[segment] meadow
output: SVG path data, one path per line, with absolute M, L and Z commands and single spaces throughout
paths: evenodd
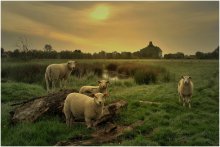
M 126 133 L 116 141 L 104 144 L 102 145 L 144 145 L 148 146 L 161 145 L 194 145 L 219 146 L 219 60 L 123 60 L 98 60 L 77 60 L 79 64 L 83 65 L 83 70 L 79 69 L 71 75 L 69 83 L 67 87 L 77 89 L 84 85 L 96 85 L 98 80 L 101 79 L 102 69 L 107 67 L 109 64 L 132 65 L 137 65 L 142 67 L 146 67 L 151 70 L 142 70 L 137 73 L 135 68 L 131 67 L 122 68 L 118 67 L 123 74 L 130 74 L 128 78 L 116 80 L 111 80 L 109 88 L 110 96 L 106 103 L 120 99 L 128 101 L 128 107 L 122 110 L 118 116 L 114 120 L 115 124 L 128 125 L 140 120 L 144 120 L 144 125 L 135 128 L 133 132 Z M 34 123 L 20 123 L 12 126 L 9 121 L 10 117 L 9 113 L 14 107 L 9 104 L 37 96 L 45 95 L 46 93 L 44 78 L 44 72 L 47 65 L 51 63 L 61 63 L 68 60 L 32 60 L 27 62 L 8 59 L 2 59 L 1 72 L 1 145 L 53 145 L 57 142 L 63 140 L 79 135 L 83 135 L 88 138 L 93 129 L 88 130 L 85 125 L 76 125 L 69 129 L 65 123 L 57 116 L 45 116 Z M 192 99 L 192 108 L 190 109 L 182 106 L 178 101 L 177 84 L 182 75 L 191 75 L 194 85 L 194 91 Z M 154 104 L 145 104 L 139 103 L 140 100 L 157 102 L 162 103 L 158 105 Z M 146 73 L 152 77 L 156 78 L 145 79 Z M 140 82 L 143 76 L 144 82 Z M 132 70 L 121 70 L 123 69 L 134 69 Z

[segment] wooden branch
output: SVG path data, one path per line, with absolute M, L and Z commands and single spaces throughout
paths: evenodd
M 83 136 L 80 135 L 70 139 L 67 141 L 63 141 L 57 142 L 55 146 L 78 146 L 97 145 L 101 145 L 104 143 L 113 142 L 111 141 L 118 140 L 119 138 L 119 137 L 128 132 L 134 131 L 132 130 L 137 127 L 143 125 L 144 121 L 138 121 L 128 126 L 121 126 L 110 123 L 105 127 L 100 129 L 98 129 L 93 133 L 91 135 L 92 137 L 88 139 L 83 139 Z
M 113 118 L 116 114 L 118 114 L 121 109 L 122 108 L 127 106 L 127 102 L 123 100 L 119 100 L 121 101 L 118 101 L 114 103 L 112 103 L 104 107 L 103 114 L 100 119 L 97 120 L 94 124 L 94 126 L 96 126 L 100 124 L 101 123 L 108 121 L 108 120 Z
M 34 122 L 39 118 L 45 114 L 51 113 L 52 115 L 59 114 L 60 116 L 64 116 L 63 112 L 62 113 L 65 98 L 68 94 L 74 92 L 78 92 L 75 90 L 64 90 L 56 93 L 50 94 L 45 96 L 33 98 L 29 100 L 20 103 L 14 104 L 12 105 L 20 105 L 15 110 L 10 112 L 11 116 L 11 121 L 13 124 L 26 121 L 27 122 Z M 118 113 L 121 108 L 127 106 L 127 102 L 122 100 L 120 100 L 116 102 L 108 105 L 104 107 L 104 109 L 102 117 L 93 124 L 96 126 L 109 120 L 113 118 Z M 76 123 L 78 122 L 73 122 Z
M 62 112 L 63 104 L 63 103 L 65 99 L 68 94 L 74 92 L 78 92 L 78 91 L 73 89 L 71 89 L 60 91 L 56 93 L 55 93 L 40 97 L 34 98 L 30 100 L 24 102 L 13 111 L 10 112 L 12 119 L 11 117 L 11 122 L 14 123 L 25 121 L 32 122 L 36 121 L 38 118 L 47 112 L 49 113 L 58 114 Z

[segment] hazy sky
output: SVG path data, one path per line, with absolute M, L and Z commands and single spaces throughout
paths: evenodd
M 48 43 L 52 45 L 57 51 L 64 50 L 71 50 L 80 49 L 84 52 L 97 52 L 103 50 L 108 52 L 117 51 L 136 51 L 146 46 L 150 40 L 162 49 L 163 53 L 183 52 L 187 54 L 193 54 L 197 51 L 209 52 L 215 49 L 219 43 L 219 1 L 205 2 L 206 1 L 172 2 L 165 1 L 159 2 L 152 2 L 148 1 L 142 2 L 85 2 L 68 1 L 64 2 L 59 1 L 49 2 L 19 1 L 21 2 L 1 2 L 1 27 L 2 47 L 8 50 L 14 50 L 16 47 L 16 43 L 19 37 L 24 36 L 28 38 L 31 48 L 39 49 L 43 49 L 44 45 Z

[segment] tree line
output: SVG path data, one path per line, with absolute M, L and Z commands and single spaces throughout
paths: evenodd
M 185 54 L 181 52 L 166 54 L 164 55 L 164 59 L 219 59 L 219 47 L 218 47 L 212 52 L 210 52 L 206 53 L 198 51 L 193 55 L 183 55 Z
M 97 53 L 84 53 L 79 49 L 78 49 L 71 51 L 68 50 L 64 51 L 56 52 L 58 51 L 54 50 L 50 44 L 46 44 L 43 50 L 29 49 L 27 49 L 27 46 L 24 46 L 24 49 L 16 49 L 13 51 L 5 51 L 4 48 L 1 48 L 1 56 L 2 58 L 9 57 L 23 59 L 27 60 L 28 59 L 156 59 L 160 58 L 169 59 L 218 59 L 219 57 L 219 47 L 218 47 L 212 52 L 205 53 L 203 52 L 197 52 L 193 55 L 184 55 L 186 54 L 180 52 L 176 53 L 169 54 L 165 54 L 164 57 L 156 56 L 152 54 L 152 56 L 149 56 L 150 53 L 146 56 L 141 52 L 142 50 L 135 52 L 122 52 L 120 53 L 116 51 L 112 52 L 109 52 L 101 51 Z M 147 50 L 147 52 L 152 52 L 151 51 L 151 50 Z

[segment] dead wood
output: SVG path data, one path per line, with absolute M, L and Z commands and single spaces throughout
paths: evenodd
M 29 100 L 19 103 L 13 105 L 20 105 L 14 109 L 16 110 L 14 110 L 10 112 L 11 116 L 11 122 L 14 124 L 20 122 L 34 122 L 45 114 L 50 114 L 55 115 L 57 114 L 63 117 L 63 119 L 65 118 L 63 112 L 62 113 L 65 97 L 70 93 L 74 92 L 78 92 L 79 91 L 72 89 L 73 90 L 68 89 L 70 90 L 64 90 L 51 94 L 39 97 L 33 98 Z M 96 126 L 107 121 L 112 119 L 118 113 L 121 108 L 126 106 L 128 102 L 121 100 L 120 100 L 116 102 L 105 106 L 104 109 L 102 117 L 93 124 Z
M 117 125 L 110 123 L 109 123 L 103 128 L 98 129 L 91 134 L 91 138 L 87 139 L 82 139 L 85 137 L 81 136 L 77 136 L 68 140 L 69 141 L 61 141 L 56 143 L 56 146 L 78 146 L 95 145 L 100 145 L 104 143 L 108 143 L 117 140 L 119 140 L 119 137 L 128 132 L 134 131 L 132 130 L 137 127 L 143 125 L 144 121 L 138 121 L 128 126 L 123 126 Z
M 32 122 L 36 121 L 39 117 L 46 113 L 46 112 L 49 113 L 57 114 L 62 113 L 63 103 L 65 99 L 68 94 L 73 92 L 77 92 L 79 91 L 73 89 L 69 89 L 67 90 L 63 90 L 58 92 L 43 96 L 30 99 L 19 104 L 21 105 L 17 107 L 12 111 L 10 113 L 12 118 L 11 119 L 12 123 L 23 122 L 23 121 Z

